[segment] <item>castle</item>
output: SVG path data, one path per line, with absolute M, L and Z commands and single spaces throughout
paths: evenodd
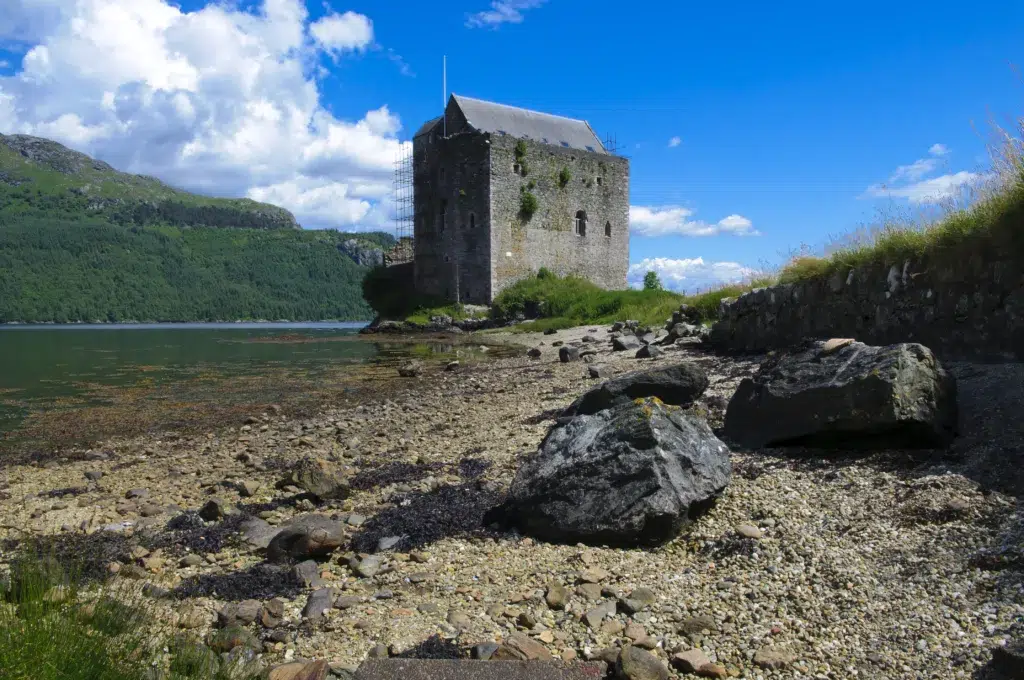
M 629 160 L 608 152 L 587 122 L 454 95 L 450 96 L 444 115 L 425 123 L 413 138 L 414 284 L 419 293 L 465 303 L 489 304 L 504 288 L 544 267 L 557 274 L 581 276 L 606 289 L 625 288 L 629 256 Z

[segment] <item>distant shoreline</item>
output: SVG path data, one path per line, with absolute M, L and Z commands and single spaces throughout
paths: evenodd
M 183 329 L 232 329 L 245 328 L 284 329 L 293 328 L 322 329 L 351 329 L 356 330 L 366 327 L 371 321 L 221 321 L 205 322 L 201 321 L 189 322 L 143 322 L 133 321 L 111 322 L 69 322 L 65 323 L 49 322 L 0 322 L 0 330 L 36 330 L 40 329 L 63 330 L 82 330 L 95 329 L 99 330 L 156 329 Z

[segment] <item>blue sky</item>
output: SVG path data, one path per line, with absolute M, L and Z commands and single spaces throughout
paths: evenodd
M 989 115 L 1005 122 L 1020 114 L 1024 80 L 1011 66 L 1024 63 L 1024 3 L 859 2 L 854 10 L 807 2 L 639 3 L 630 6 L 598 0 L 458 0 L 452 3 L 268 0 L 217 6 L 198 0 L 172 5 L 164 0 L 18 0 L 0 11 L 0 131 L 50 135 L 129 170 L 147 172 L 192 189 L 271 200 L 291 208 L 307 227 L 374 228 L 390 224 L 389 162 L 420 123 L 438 114 L 442 105 L 441 56 L 447 54 L 449 91 L 588 120 L 601 136 L 613 134 L 632 165 L 631 206 L 633 279 L 652 266 L 675 288 L 699 288 L 781 260 L 802 243 L 817 248 L 886 212 L 920 211 L 981 179 L 987 164 L 984 145 Z

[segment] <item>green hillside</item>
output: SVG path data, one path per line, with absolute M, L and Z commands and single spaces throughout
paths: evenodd
M 170 224 L 178 226 L 234 227 L 268 229 L 299 229 L 294 216 L 283 208 L 246 199 L 227 199 L 202 196 L 175 189 L 154 178 L 120 172 L 103 162 L 67 148 L 51 140 L 23 135 L 0 135 L 0 216 L 72 219 L 97 218 L 120 224 Z
M 288 210 L 245 199 L 223 199 L 200 196 L 170 187 L 153 178 L 122 173 L 105 164 L 46 139 L 0 135 L 0 322 L 276 320 L 364 320 L 374 316 L 361 294 L 361 282 L 370 267 L 395 241 L 389 234 L 302 230 Z

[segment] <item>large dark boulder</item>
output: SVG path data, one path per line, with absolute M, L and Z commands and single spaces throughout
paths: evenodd
M 691 404 L 707 389 L 709 382 L 707 375 L 700 367 L 692 363 L 683 363 L 656 370 L 634 372 L 609 380 L 585 393 L 580 397 L 564 412 L 565 416 L 594 414 L 602 410 L 624 405 L 638 399 L 648 397 L 656 397 L 666 404 L 684 406 Z
M 515 475 L 506 503 L 490 512 L 485 521 L 514 526 L 526 533 L 554 542 L 611 545 L 651 545 L 670 540 L 691 519 L 710 505 L 728 484 L 732 472 L 728 448 L 716 438 L 705 421 L 654 399 L 646 399 L 612 410 L 578 416 L 550 430 L 537 454 L 525 460 Z
M 783 446 L 789 445 L 828 448 L 929 448 L 946 446 L 955 435 L 957 422 L 956 386 L 954 378 L 946 372 L 929 349 L 917 343 L 906 343 L 880 347 L 843 339 L 809 343 L 793 351 L 769 357 L 753 378 L 745 378 L 728 404 L 725 420 L 725 436 L 746 447 Z

